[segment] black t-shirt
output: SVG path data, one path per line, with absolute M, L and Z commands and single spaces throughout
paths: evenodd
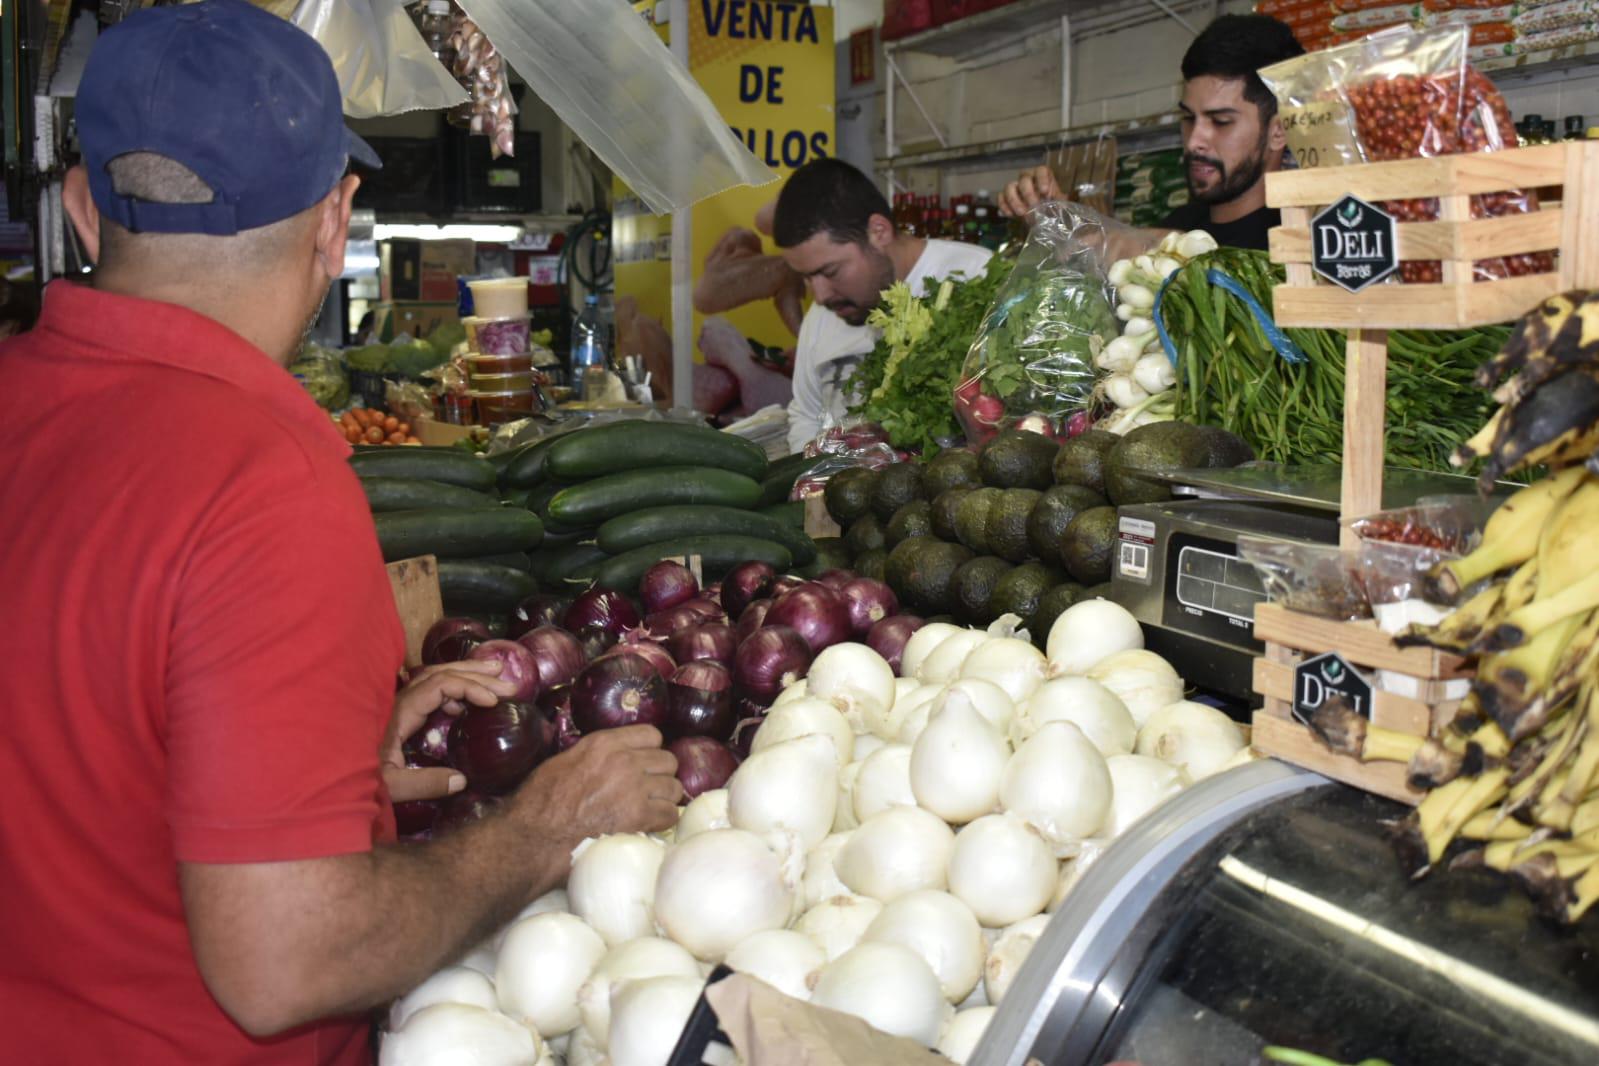
M 1215 223 L 1210 220 L 1208 204 L 1188 204 L 1173 211 L 1162 221 L 1161 228 L 1183 231 L 1199 229 L 1207 232 L 1222 246 L 1264 251 L 1268 249 L 1268 231 L 1281 224 L 1279 210 L 1263 207 L 1233 222 Z

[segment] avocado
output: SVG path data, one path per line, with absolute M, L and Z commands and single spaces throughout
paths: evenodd
M 874 549 L 861 554 L 856 557 L 852 568 L 861 576 L 880 581 L 884 581 L 887 555 L 887 551 L 883 549 Z
M 939 495 L 932 501 L 931 524 L 931 532 L 938 538 L 947 541 L 954 541 L 958 539 L 956 529 L 956 516 L 961 502 L 975 490 L 966 488 L 947 490 Z
M 915 559 L 921 550 L 930 545 L 940 543 L 936 538 L 924 536 L 907 538 L 888 552 L 884 567 L 885 575 L 883 579 L 903 601 L 909 583 L 910 575 L 914 568 Z
M 997 582 L 989 601 L 989 611 L 994 619 L 1006 614 L 1015 614 L 1021 618 L 1020 625 L 1030 631 L 1037 608 L 1045 592 L 1062 582 L 1064 575 L 1054 567 L 1035 561 L 1015 567 Z
M 1219 426 L 1200 426 L 1196 428 L 1204 441 L 1206 454 L 1203 466 L 1212 469 L 1232 468 L 1257 459 L 1255 451 L 1247 442 L 1237 435 Z
M 988 553 L 987 530 L 990 511 L 1002 497 L 1002 490 L 990 487 L 973 490 L 960 502 L 955 515 L 955 533 L 958 541 L 975 552 Z
M 883 524 L 875 514 L 866 514 L 851 524 L 846 531 L 844 539 L 845 547 L 853 557 L 869 551 L 883 549 L 887 546 Z
M 1112 600 L 1112 585 L 1108 582 L 1085 588 L 1078 599 L 1080 602 L 1098 599 Z
M 985 625 L 994 619 L 989 610 L 989 603 L 998 582 L 1013 569 L 1011 564 L 996 556 L 983 556 L 971 560 L 960 567 L 954 578 L 955 613 L 965 622 L 972 625 Z
M 1208 451 L 1206 434 L 1198 428 L 1181 422 L 1168 421 L 1147 424 L 1131 430 L 1106 456 L 1105 477 L 1108 498 L 1116 505 L 1162 502 L 1172 498 L 1168 484 L 1141 475 L 1143 471 L 1179 469 L 1204 466 Z
M 1053 465 L 1059 446 L 1050 438 L 1024 430 L 1007 430 L 1001 432 L 985 446 L 979 458 L 982 478 L 985 485 L 1002 488 L 1028 488 L 1042 491 L 1053 483 Z
M 958 488 L 976 488 L 982 485 L 979 459 L 975 453 L 963 449 L 943 451 L 925 466 L 923 484 L 924 492 L 930 500 L 943 492 Z
M 945 543 L 932 538 L 913 537 L 901 543 L 889 555 L 885 570 L 887 582 L 905 606 L 914 611 L 946 613 L 952 609 L 954 580 L 957 569 L 972 558 L 972 553 L 962 545 Z
M 871 497 L 878 471 L 861 468 L 851 468 L 836 473 L 829 478 L 824 489 L 824 502 L 829 515 L 844 529 L 871 510 Z
M 924 468 L 915 462 L 903 462 L 890 465 L 880 470 L 871 494 L 871 511 L 885 524 L 902 505 L 923 497 Z
M 852 556 L 841 537 L 819 537 L 814 539 L 817 555 L 812 564 L 819 573 L 827 570 L 849 568 Z
M 1117 509 L 1106 506 L 1087 509 L 1076 516 L 1067 527 L 1062 545 L 1061 555 L 1064 565 L 1074 580 L 1086 586 L 1107 582 L 1110 578 L 1112 561 L 1118 540 Z
M 1084 590 L 1082 586 L 1075 583 L 1067 582 L 1050 588 L 1039 599 L 1030 629 L 1034 644 L 1042 650 L 1046 648 L 1049 632 L 1057 618 L 1068 608 L 1078 601 Z
M 1092 490 L 1078 485 L 1057 485 L 1045 491 L 1029 517 L 1027 528 L 1028 542 L 1033 554 L 1041 560 L 1057 565 L 1065 565 L 1060 550 L 1066 527 L 1077 514 L 1089 508 L 1106 506 L 1109 501 Z
M 888 521 L 885 532 L 888 547 L 892 547 L 908 537 L 915 536 L 928 535 L 932 533 L 932 504 L 924 499 L 911 501 L 899 508 Z
M 1106 431 L 1091 429 L 1062 444 L 1053 463 L 1053 478 L 1057 485 L 1074 485 L 1087 488 L 1102 496 L 1105 492 L 1104 471 L 1105 456 L 1122 438 Z
M 1043 495 L 1035 489 L 1005 489 L 990 508 L 985 538 L 989 551 L 1013 563 L 1021 563 L 1030 557 L 1028 526 L 1030 516 Z

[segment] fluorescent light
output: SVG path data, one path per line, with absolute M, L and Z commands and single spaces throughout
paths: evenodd
M 522 227 L 509 225 L 483 225 L 453 224 L 441 226 L 435 225 L 414 225 L 376 224 L 373 230 L 373 239 L 378 241 L 395 238 L 405 238 L 425 240 L 448 239 L 468 239 L 489 243 L 510 243 L 523 233 Z

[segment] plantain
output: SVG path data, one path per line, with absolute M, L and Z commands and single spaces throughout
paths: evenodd
M 1579 877 L 1570 882 L 1567 888 L 1568 900 L 1563 914 L 1564 920 L 1569 923 L 1576 923 L 1599 899 L 1599 865 L 1590 867 Z
M 1436 865 L 1444 855 L 1449 845 L 1471 819 L 1494 803 L 1503 795 L 1509 772 L 1507 767 L 1500 766 L 1486 771 L 1477 777 L 1469 778 L 1462 777 L 1431 793 L 1422 802 L 1422 808 L 1431 799 L 1456 785 L 1465 785 L 1458 793 L 1454 794 L 1443 811 L 1432 813 L 1430 830 L 1423 828 L 1430 863 Z
M 1475 815 L 1461 827 L 1460 836 L 1467 839 L 1485 841 L 1521 841 L 1527 839 L 1534 831 L 1533 827 L 1514 819 L 1502 818 L 1497 810 L 1484 810 Z
M 1439 563 L 1428 571 L 1424 580 L 1424 590 L 1429 600 L 1439 603 L 1455 603 L 1465 587 L 1502 570 L 1521 565 L 1536 555 L 1542 529 L 1559 504 L 1583 483 L 1586 474 L 1580 467 L 1556 473 L 1518 490 L 1493 513 L 1485 524 L 1482 541 L 1477 548 L 1464 557 Z
M 1308 726 L 1317 738 L 1333 752 L 1366 761 L 1408 762 L 1423 744 L 1424 738 L 1376 726 L 1353 710 L 1346 701 L 1335 694 L 1309 715 Z
M 1459 449 L 1450 461 L 1484 459 L 1478 478 L 1479 491 L 1490 492 L 1495 482 L 1504 475 L 1541 464 L 1556 468 L 1584 462 L 1599 445 L 1599 364 L 1581 364 L 1563 369 L 1513 405 L 1505 407 L 1503 417 L 1497 418 L 1495 435 L 1486 456 Z
M 1599 542 L 1599 481 L 1589 476 L 1559 504 L 1540 535 L 1536 563 L 1539 578 L 1533 601 L 1510 610 L 1494 630 L 1490 642 L 1499 647 L 1515 647 L 1545 628 L 1576 613 L 1588 611 L 1599 605 L 1599 570 L 1594 567 L 1594 551 Z
M 1542 723 L 1531 713 L 1538 705 L 1538 699 L 1550 683 L 1573 636 L 1585 628 L 1586 617 L 1573 616 L 1553 624 L 1519 647 L 1485 656 L 1479 662 L 1477 678 L 1472 682 L 1472 689 L 1482 707 L 1514 743 L 1536 732 Z
M 1486 586 L 1457 607 L 1434 625 L 1413 624 L 1394 637 L 1395 644 L 1400 647 L 1424 645 L 1459 654 L 1465 654 L 1483 633 L 1492 631 L 1499 617 L 1508 611 L 1506 600 L 1509 582 L 1497 582 Z M 1534 565 L 1530 560 L 1523 568 Z
M 1540 824 L 1567 831 L 1572 827 L 1577 808 L 1594 785 L 1599 774 L 1599 685 L 1590 683 L 1584 691 L 1581 711 L 1585 733 L 1571 760 L 1564 783 L 1555 794 L 1549 796 L 1547 788 L 1541 796 L 1535 814 Z
M 1517 322 L 1498 353 L 1476 370 L 1475 379 L 1480 388 L 1490 389 L 1503 380 L 1523 372 L 1530 364 L 1549 361 L 1561 347 L 1577 353 L 1584 347 L 1579 336 L 1577 344 L 1560 344 L 1579 308 L 1593 299 L 1594 294 L 1581 291 L 1573 291 L 1548 298 L 1536 309 Z

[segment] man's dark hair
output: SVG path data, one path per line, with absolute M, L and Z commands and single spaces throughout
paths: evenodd
M 1196 37 L 1183 57 L 1180 70 L 1185 81 L 1206 75 L 1226 79 L 1243 78 L 1245 99 L 1257 105 L 1263 124 L 1275 116 L 1277 109 L 1276 97 L 1257 74 L 1258 69 L 1305 54 L 1304 50 L 1286 24 L 1272 17 L 1261 15 L 1224 15 L 1216 18 Z
M 869 221 L 872 215 L 881 215 L 892 223 L 893 217 L 888 200 L 868 176 L 850 164 L 833 158 L 821 158 L 808 163 L 796 170 L 785 183 L 776 203 L 773 224 L 773 238 L 780 248 L 794 248 L 824 230 L 836 241 L 860 244 L 866 241 Z

